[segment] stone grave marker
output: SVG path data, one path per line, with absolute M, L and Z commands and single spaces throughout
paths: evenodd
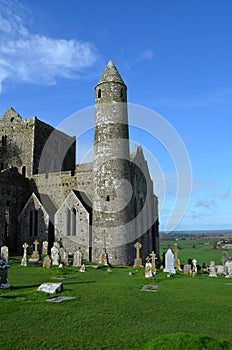
M 227 260 L 225 264 L 226 276 L 224 277 L 228 278 L 232 278 L 232 261 L 228 260 L 228 262 Z
M 51 260 L 49 256 L 48 255 L 44 257 L 43 262 L 43 267 L 46 268 L 50 268 L 51 266 Z
M 8 262 L 9 258 L 9 250 L 7 246 L 2 246 L 1 249 L 1 259 L 7 262 Z
M 145 271 L 145 278 L 152 278 L 153 276 L 152 269 L 152 265 L 150 261 L 150 257 L 149 256 L 146 258 Z
M 142 260 L 140 256 L 140 251 L 142 247 L 142 244 L 140 242 L 136 242 L 134 246 L 134 247 L 136 250 L 136 257 L 134 261 L 134 267 L 139 268 L 139 267 L 143 267 L 142 262 Z
M 0 259 L 0 289 L 5 289 L 10 288 L 10 285 L 7 280 L 8 276 L 8 270 L 9 266 L 6 262 L 5 260 Z
M 197 260 L 195 259 L 192 260 L 193 265 L 192 272 L 197 272 Z
M 31 262 L 35 262 L 39 261 L 40 257 L 38 250 L 38 246 L 39 244 L 38 240 L 36 240 L 33 242 L 34 246 L 34 250 L 30 259 L 28 260 Z
M 68 254 L 66 250 L 64 250 L 66 249 L 62 247 L 59 249 L 60 259 L 62 264 L 67 266 L 69 265 L 68 258 Z
M 61 292 L 62 290 L 63 292 L 63 287 L 62 283 L 44 283 L 40 285 L 37 289 L 37 291 L 42 291 L 46 293 L 52 294 Z
M 60 255 L 59 254 L 59 249 L 55 243 L 54 243 L 53 247 L 51 249 L 51 253 L 52 265 L 55 266 L 59 266 Z
M 28 244 L 25 242 L 23 245 L 24 252 L 23 253 L 23 257 L 21 261 L 21 265 L 24 266 L 28 266 L 28 259 L 27 252 Z
M 209 277 L 217 277 L 215 263 L 214 261 L 211 261 L 209 268 Z
M 80 249 L 80 248 L 74 252 L 73 261 L 73 266 L 76 267 L 80 267 L 82 264 L 83 255 Z
M 181 270 L 180 269 L 180 261 L 178 257 L 178 253 L 179 249 L 178 250 L 178 245 L 176 242 L 174 245 L 174 250 L 173 248 L 174 254 L 174 265 L 175 269 Z
M 48 241 L 43 241 L 42 246 L 42 253 L 43 255 L 47 255 L 48 253 Z
M 191 266 L 190 264 L 185 264 L 184 267 L 184 274 L 187 275 L 192 273 Z
M 82 264 L 81 269 L 80 267 L 79 272 L 85 272 L 86 270 L 85 264 Z
M 215 266 L 216 270 L 216 273 L 219 275 L 225 275 L 225 269 L 224 265 L 217 265 Z
M 157 271 L 156 268 L 156 262 L 157 258 L 155 253 L 154 252 L 153 250 L 152 253 L 150 255 L 152 259 L 152 273 L 155 275 Z
M 174 254 L 173 254 L 171 249 L 168 249 L 168 250 L 165 255 L 165 269 L 162 271 L 167 272 L 171 274 L 175 274 L 176 272 L 175 268 L 174 267 Z

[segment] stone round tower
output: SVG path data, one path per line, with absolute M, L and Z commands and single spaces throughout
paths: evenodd
M 93 213 L 92 252 L 93 260 L 99 260 L 100 254 L 107 254 L 110 263 L 120 265 L 126 265 L 132 262 L 133 248 L 131 250 L 130 231 L 127 226 L 132 217 L 131 207 L 133 191 L 131 185 L 128 120 L 127 105 L 127 88 L 111 59 L 96 87 L 96 107 L 95 124 L 94 147 L 94 184 Z

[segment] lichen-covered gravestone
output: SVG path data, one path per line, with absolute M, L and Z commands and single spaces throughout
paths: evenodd
M 51 247 L 51 251 L 52 265 L 55 266 L 59 266 L 59 262 L 60 258 L 59 249 L 55 244 L 55 242 L 52 248 Z
M 8 271 L 9 265 L 4 260 L 0 259 L 0 289 L 3 289 L 10 288 L 10 285 L 7 280 L 8 276 Z
M 73 266 L 76 267 L 81 267 L 82 265 L 82 261 L 83 255 L 80 249 L 80 247 L 78 251 L 77 249 L 74 253 L 73 260 Z
M 7 246 L 2 246 L 1 249 L 1 259 L 2 259 L 7 262 L 8 262 L 9 258 L 9 250 Z

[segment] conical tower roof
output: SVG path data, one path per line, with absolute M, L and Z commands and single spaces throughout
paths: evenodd
M 106 68 L 97 85 L 108 82 L 116 82 L 125 85 L 125 84 L 119 73 L 112 60 L 110 59 Z

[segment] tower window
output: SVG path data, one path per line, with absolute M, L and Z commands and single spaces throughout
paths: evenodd
M 98 89 L 98 98 L 101 98 L 101 89 Z
M 6 146 L 7 144 L 7 136 L 2 136 L 2 146 Z
M 106 197 L 106 201 L 109 202 L 110 200 L 110 196 L 108 194 Z
M 120 97 L 123 98 L 123 88 L 121 88 L 120 91 Z

